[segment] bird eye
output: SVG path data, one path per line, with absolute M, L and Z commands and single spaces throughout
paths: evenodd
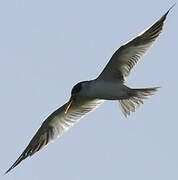
M 71 94 L 75 94 L 79 92 L 80 91 L 82 87 L 82 83 L 81 82 L 77 84 L 72 88 Z

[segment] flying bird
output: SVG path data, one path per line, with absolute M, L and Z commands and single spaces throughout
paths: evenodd
M 147 88 L 137 89 L 128 87 L 124 84 L 127 76 L 130 74 L 131 70 L 137 63 L 140 59 L 147 51 L 153 44 L 161 32 L 163 27 L 164 22 L 172 6 L 162 17 L 146 30 L 133 39 L 128 42 L 124 44 L 115 52 L 106 66 L 99 76 L 93 80 L 80 82 L 73 87 L 71 92 L 71 96 L 68 102 L 56 110 L 50 115 L 47 118 L 42 124 L 26 148 L 20 156 L 15 162 L 5 173 L 6 174 L 15 167 L 23 160 L 30 156 L 31 156 L 41 149 L 51 141 L 55 139 L 60 136 L 77 122 L 85 115 L 93 110 L 103 103 L 104 100 L 116 100 L 120 103 L 121 109 L 125 116 L 127 116 L 143 103 L 143 100 L 149 97 L 154 94 L 158 87 Z

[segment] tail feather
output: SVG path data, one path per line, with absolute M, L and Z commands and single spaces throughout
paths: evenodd
M 121 104 L 121 109 L 125 116 L 127 117 L 131 112 L 135 112 L 136 108 L 137 108 L 141 105 L 139 104 L 143 104 L 143 99 L 147 99 L 148 98 L 156 92 L 159 87 L 154 87 L 152 88 L 135 89 L 129 89 L 131 90 L 129 94 L 130 94 L 130 97 L 127 99 L 125 99 L 119 100 L 120 106 Z

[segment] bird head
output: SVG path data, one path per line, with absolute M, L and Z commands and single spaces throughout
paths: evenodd
M 72 88 L 70 100 L 68 102 L 66 107 L 65 114 L 68 112 L 71 107 L 73 103 L 76 99 L 77 98 L 81 96 L 82 96 L 82 89 L 83 91 L 86 87 L 87 84 L 88 86 L 88 81 L 82 81 L 84 82 L 80 82 L 77 84 Z

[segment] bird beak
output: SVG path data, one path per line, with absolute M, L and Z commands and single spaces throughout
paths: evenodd
M 67 113 L 71 107 L 74 100 L 73 97 L 71 97 L 67 105 L 65 112 L 66 115 Z

